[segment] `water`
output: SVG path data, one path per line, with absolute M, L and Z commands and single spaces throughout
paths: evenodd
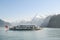
M 5 28 L 0 28 L 0 40 L 60 40 L 60 28 L 43 28 L 42 30 L 36 31 L 7 31 L 7 32 L 3 29 Z

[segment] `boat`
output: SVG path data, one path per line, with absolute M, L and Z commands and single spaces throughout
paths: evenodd
M 40 30 L 40 27 L 35 25 L 20 25 L 18 26 L 14 26 L 8 29 L 11 30 Z

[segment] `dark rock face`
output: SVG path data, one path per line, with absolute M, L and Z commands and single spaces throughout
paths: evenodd
M 49 22 L 47 27 L 56 28 L 60 28 L 60 14 L 58 15 L 56 15 L 52 16 Z
M 43 23 L 40 25 L 43 27 L 47 27 L 48 24 L 50 19 L 52 16 L 51 15 L 45 18 Z

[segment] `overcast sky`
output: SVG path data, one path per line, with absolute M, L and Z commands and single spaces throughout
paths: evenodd
M 43 15 L 47 16 L 48 15 L 59 14 L 60 12 L 60 0 L 0 0 L 0 19 L 2 19 L 9 22 L 17 21 L 21 20 L 25 18 L 26 18 L 28 21 L 30 17 L 31 18 L 35 16 L 36 15 Z

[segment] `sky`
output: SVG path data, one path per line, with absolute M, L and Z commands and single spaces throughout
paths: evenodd
M 47 15 L 60 14 L 60 0 L 0 0 L 0 19 L 4 20 L 8 22 L 19 21 L 23 19 L 30 20 L 30 18 L 32 18 L 36 15 L 43 15 L 47 16 Z

